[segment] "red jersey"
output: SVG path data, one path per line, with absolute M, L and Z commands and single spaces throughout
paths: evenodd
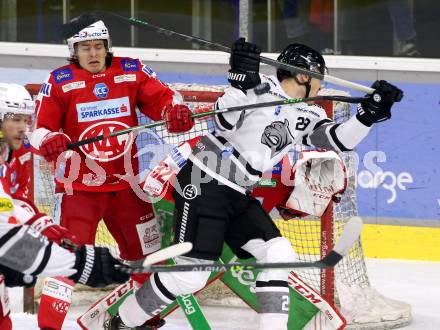
M 80 68 L 75 64 L 70 64 L 52 71 L 48 79 L 41 87 L 36 104 L 36 129 L 32 138 L 32 144 L 38 150 L 41 142 L 48 133 L 61 131 L 69 136 L 73 142 L 139 125 L 135 108 L 156 122 L 161 119 L 161 113 L 165 106 L 172 103 L 174 92 L 156 78 L 154 72 L 137 59 L 114 57 L 111 66 L 101 73 L 92 73 Z M 129 188 L 129 183 L 120 177 L 127 173 L 138 174 L 138 160 L 134 156 L 137 151 L 134 134 L 126 134 L 89 144 L 76 148 L 74 155 L 57 169 L 57 184 L 65 187 L 70 186 L 75 190 L 98 191 L 115 191 Z
M 30 148 L 30 145 L 24 143 L 21 148 L 17 150 L 12 151 L 10 161 L 9 159 L 8 164 L 10 175 L 7 177 L 10 193 L 13 198 L 24 199 L 29 198 L 29 191 L 30 185 L 32 160 Z

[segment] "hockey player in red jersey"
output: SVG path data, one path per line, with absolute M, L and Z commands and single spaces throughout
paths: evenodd
M 7 287 L 20 286 L 32 286 L 35 282 L 35 277 L 41 275 L 62 275 L 69 276 L 72 281 L 97 286 L 102 286 L 112 283 L 119 283 L 125 280 L 128 276 L 118 273 L 112 265 L 119 263 L 109 253 L 107 249 L 95 249 L 91 246 L 84 247 L 72 252 L 59 246 L 64 242 L 75 240 L 74 236 L 66 229 L 56 224 L 47 216 L 39 212 L 37 208 L 27 199 L 29 178 L 30 153 L 27 147 L 23 145 L 25 135 L 34 112 L 34 103 L 29 94 L 23 86 L 12 84 L 0 83 L 0 239 L 0 247 L 2 251 L 0 257 L 0 329 L 8 330 L 13 328 L 9 315 L 9 299 L 7 293 Z
M 135 138 L 132 134 L 109 138 L 67 151 L 69 142 L 81 140 L 138 125 L 136 109 L 153 120 L 165 120 L 169 133 L 188 131 L 194 125 L 190 109 L 184 105 L 181 96 L 159 81 L 152 70 L 137 59 L 118 57 L 113 56 L 108 30 L 102 21 L 91 15 L 82 15 L 63 26 L 63 34 L 67 41 L 70 53 L 70 64 L 52 71 L 40 90 L 36 107 L 36 129 L 31 138 L 31 143 L 35 150 L 48 161 L 57 161 L 57 205 L 60 211 L 60 223 L 74 233 L 81 243 L 93 243 L 98 222 L 102 219 L 118 244 L 121 258 L 134 261 L 160 248 L 159 228 L 151 205 L 140 199 L 131 188 L 138 172 Z M 40 318 L 40 327 L 59 329 L 62 324 L 52 324 L 48 315 Z M 47 310 L 40 304 L 40 313 Z

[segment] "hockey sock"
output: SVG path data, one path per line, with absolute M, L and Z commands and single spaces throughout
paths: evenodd
M 289 290 L 287 281 L 277 280 L 271 280 L 269 281 L 257 281 L 255 290 L 258 301 L 260 305 L 259 316 L 260 314 L 260 322 L 259 329 L 266 329 L 283 330 L 287 329 L 287 324 L 289 308 Z
M 38 326 L 43 329 L 57 330 L 61 330 L 65 318 L 72 301 L 73 288 L 74 282 L 65 277 L 59 276 L 57 277 L 49 277 L 44 280 L 38 313 Z
M 126 326 L 131 327 L 139 326 L 150 320 L 159 315 L 162 310 L 169 304 L 175 300 L 175 298 L 165 287 L 160 280 L 158 274 L 156 273 L 133 295 L 129 296 L 119 308 L 119 315 Z

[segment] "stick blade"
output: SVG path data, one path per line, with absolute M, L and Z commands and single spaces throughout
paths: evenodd
M 356 216 L 350 218 L 345 227 L 338 241 L 333 250 L 343 256 L 345 256 L 349 250 L 355 243 L 359 238 L 362 231 L 363 222 L 361 218 Z
M 147 267 L 153 264 L 170 259 L 171 258 L 179 256 L 187 253 L 191 251 L 193 246 L 191 242 L 182 242 L 184 243 L 179 243 L 165 248 L 151 254 L 146 257 L 142 264 L 143 267 Z

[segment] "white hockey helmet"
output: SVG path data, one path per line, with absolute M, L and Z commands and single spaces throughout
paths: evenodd
M 32 116 L 34 114 L 35 104 L 31 96 L 27 90 L 21 85 L 17 84 L 4 83 L 0 83 L 0 120 L 3 120 L 6 114 L 19 114 L 28 115 Z
M 86 15 L 82 15 L 75 19 L 64 25 L 68 27 L 66 29 L 78 27 L 81 29 L 74 32 L 73 36 L 67 38 L 68 47 L 71 56 L 75 56 L 75 50 L 74 45 L 79 42 L 83 41 L 92 40 L 107 40 L 107 51 L 111 52 L 111 41 L 109 33 L 107 28 L 102 20 L 93 21 L 93 16 Z M 85 24 L 86 26 L 82 28 Z

